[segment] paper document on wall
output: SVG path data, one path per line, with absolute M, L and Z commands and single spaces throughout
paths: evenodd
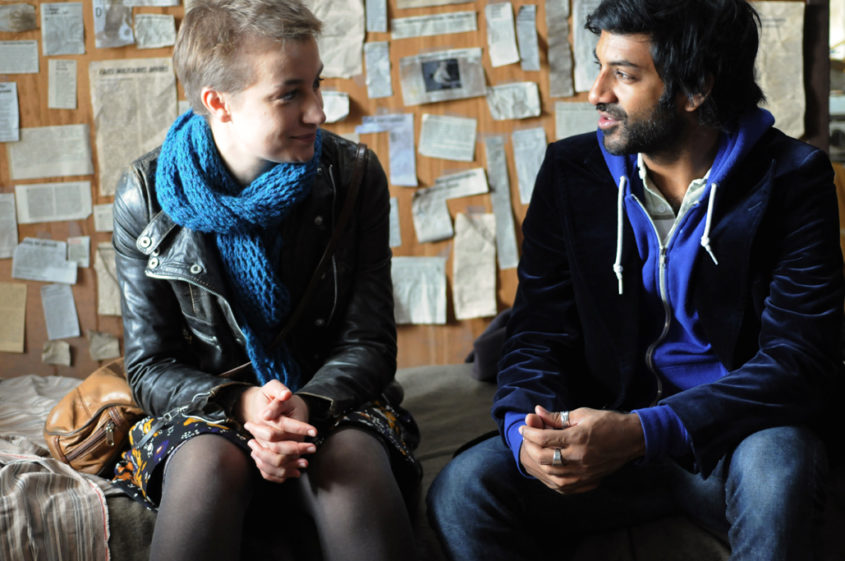
M 429 157 L 458 161 L 470 162 L 474 160 L 477 125 L 477 119 L 443 115 L 423 114 L 420 138 L 419 153 Z
M 389 247 L 393 248 L 401 246 L 401 239 L 400 220 L 398 204 L 398 199 L 395 197 L 390 197 L 389 230 Z
M 74 236 L 67 239 L 67 260 L 75 262 L 79 268 L 88 268 L 90 265 L 90 236 Z
M 18 142 L 20 139 L 20 129 L 19 108 L 16 82 L 0 82 L 0 142 Z
M 595 106 L 587 102 L 565 102 L 559 101 L 555 103 L 555 140 L 556 140 L 583 133 L 596 131 L 598 122 L 598 115 Z
M 391 273 L 393 285 L 394 311 L 396 324 L 446 324 L 446 277 L 445 273 L 446 257 L 392 257 Z
M 119 2 L 114 2 L 110 0 L 93 0 L 95 43 L 96 48 L 114 48 L 134 44 L 132 25 L 132 7 Z
M 516 42 L 516 36 L 514 24 L 513 8 L 511 2 L 499 2 L 485 5 L 485 13 L 487 25 L 487 40 L 492 67 L 498 67 L 518 62 L 520 58 Z
M 121 356 L 120 352 L 119 341 L 117 337 L 108 333 L 89 330 L 87 334 L 89 341 L 89 352 L 92 359 L 98 361 L 117 358 Z
M 387 41 L 369 42 L 364 44 L 364 51 L 366 74 L 367 96 L 372 99 L 377 98 L 389 97 L 393 95 L 391 74 L 390 76 L 390 70 L 389 45 Z
M 452 34 L 477 30 L 477 20 L 475 11 L 461 11 L 436 14 L 391 19 L 391 39 L 399 39 L 446 34 Z
M 399 71 L 404 105 L 411 105 L 481 96 L 486 94 L 485 74 L 481 58 L 482 52 L 480 48 L 468 48 L 432 52 L 401 58 Z
M 473 318 L 494 316 L 497 312 L 496 285 L 495 218 L 493 214 L 470 214 L 460 213 L 456 216 L 455 227 L 455 240 L 453 262 L 453 302 L 456 319 L 460 320 Z
M 15 186 L 18 221 L 22 224 L 86 219 L 92 212 L 91 182 L 87 181 L 48 183 L 21 185 Z
M 70 285 L 61 283 L 42 286 L 40 292 L 45 319 L 48 339 L 53 340 L 80 336 L 79 324 L 73 295 Z
M 120 291 L 117 278 L 115 259 L 115 250 L 111 242 L 102 242 L 97 245 L 94 266 L 97 277 L 97 314 L 103 315 L 121 316 Z
M 322 95 L 323 99 L 324 107 L 323 107 L 327 123 L 332 123 L 340 121 L 344 119 L 348 116 L 350 109 L 350 103 L 349 94 L 345 92 L 335 91 L 323 91 Z
M 598 40 L 598 36 L 585 28 L 587 16 L 597 8 L 602 0 L 579 0 L 573 3 L 573 36 L 574 72 L 574 84 L 576 92 L 584 92 L 589 91 L 598 74 L 598 67 L 595 62 L 595 50 Z
M 0 75 L 5 74 L 37 74 L 39 71 L 39 65 L 38 46 L 36 40 L 19 40 L 17 41 L 0 41 Z
M 143 49 L 160 48 L 174 45 L 176 38 L 176 30 L 175 19 L 173 15 L 163 14 L 136 14 L 135 19 L 135 35 L 138 48 Z
M 518 264 L 518 251 L 515 233 L 515 227 L 511 202 L 510 186 L 505 149 L 505 136 L 490 136 L 485 139 L 487 170 L 491 201 L 495 218 L 496 230 L 496 252 L 500 269 L 506 269 L 515 268 Z
M 42 348 L 41 359 L 42 363 L 63 366 L 71 366 L 71 351 L 69 342 L 59 340 L 46 340 Z
M 76 109 L 77 105 L 77 61 L 73 59 L 48 59 L 48 108 L 55 109 Z
M 367 32 L 387 32 L 387 0 L 365 0 L 366 28 Z
M 521 119 L 541 116 L 541 106 L 538 85 L 534 82 L 515 82 L 513 83 L 501 84 L 488 88 L 487 101 L 491 115 L 494 120 Z
M 467 171 L 444 175 L 437 179 L 434 186 L 417 190 L 414 194 L 412 200 L 412 214 L 416 236 L 419 242 L 430 242 L 450 238 L 454 233 L 446 201 L 455 198 L 483 194 L 489 192 L 489 188 L 483 168 L 476 168 Z
M 94 172 L 90 145 L 89 128 L 86 124 L 22 128 L 20 142 L 7 144 L 11 180 L 82 175 L 90 175 Z
M 0 324 L 0 352 L 24 353 L 27 284 L 22 283 L 0 282 L 0 314 L 4 319 Z
M 21 3 L 0 5 L 0 32 L 22 32 L 37 29 L 37 24 L 35 10 L 35 6 Z M 47 4 L 42 4 L 42 11 Z
M 542 163 L 547 145 L 545 131 L 542 127 L 515 131 L 512 135 L 512 141 L 519 185 L 520 198 L 521 204 L 529 204 L 536 177 Z
M 324 65 L 321 76 L 345 78 L 362 74 L 363 70 L 361 56 L 365 35 L 364 3 L 360 0 L 311 0 L 307 3 L 313 13 L 322 23 L 322 31 L 317 39 L 320 57 Z
M 18 233 L 15 206 L 15 198 L 13 193 L 0 193 L 0 258 L 11 258 L 18 243 Z
M 83 17 L 82 2 L 69 2 L 67 3 L 49 3 L 41 4 L 42 50 L 44 56 L 85 54 Z
M 94 221 L 95 231 L 102 232 L 108 232 L 113 231 L 113 203 L 104 203 L 93 206 Z
M 77 263 L 67 260 L 67 242 L 33 238 L 25 238 L 15 249 L 13 254 L 12 273 L 13 278 L 56 283 L 75 284 L 77 277 Z
M 548 45 L 547 49 L 550 97 L 569 97 L 575 94 L 572 76 L 572 53 L 569 41 L 569 5 L 568 0 L 546 0 L 545 5 L 548 36 Z
M 766 97 L 763 107 L 769 109 L 776 119 L 776 126 L 788 135 L 798 138 L 805 133 L 804 121 L 806 105 L 804 86 L 803 41 L 804 15 L 805 3 L 790 1 L 768 1 L 766 2 L 751 2 L 761 18 L 760 46 L 756 60 L 756 78 Z
M 435 6 L 439 6 L 453 4 L 467 3 L 468 0 L 396 0 L 397 8 L 402 9 Z
M 539 46 L 536 23 L 536 6 L 532 4 L 528 4 L 519 7 L 516 20 L 516 30 L 522 71 L 541 71 L 539 51 Z
M 378 132 L 389 132 L 389 180 L 392 185 L 414 187 L 418 185 L 416 174 L 414 143 L 414 114 L 385 114 L 362 117 L 362 125 L 356 128 L 356 132 L 360 134 Z
M 113 195 L 120 176 L 132 161 L 161 144 L 170 126 L 177 116 L 176 80 L 170 58 L 149 58 L 100 61 L 91 62 L 89 68 L 89 78 L 96 136 L 96 143 L 99 166 L 99 193 L 103 196 Z

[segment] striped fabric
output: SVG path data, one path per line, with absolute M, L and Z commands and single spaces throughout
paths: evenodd
M 81 380 L 56 377 L 22 376 L 3 380 L 0 384 L 0 561 L 97 561 L 110 559 L 108 545 L 108 518 L 105 498 L 98 481 L 103 479 L 81 474 L 50 457 L 41 434 L 45 417 L 52 406 Z

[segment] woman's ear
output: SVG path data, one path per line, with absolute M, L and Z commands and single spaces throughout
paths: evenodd
M 230 120 L 229 98 L 223 93 L 208 87 L 203 87 L 201 91 L 201 100 L 204 106 L 209 113 L 211 117 L 223 122 Z

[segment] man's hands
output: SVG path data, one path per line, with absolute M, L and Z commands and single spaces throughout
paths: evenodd
M 272 380 L 263 386 L 250 388 L 241 395 L 235 414 L 244 424 L 244 428 L 254 436 L 248 443 L 252 451 L 251 456 L 264 479 L 280 483 L 289 478 L 299 477 L 309 462 L 301 456 L 316 452 L 316 446 L 312 443 L 304 441 L 306 437 L 313 437 L 317 435 L 316 428 L 308 424 L 309 412 L 308 407 L 303 399 L 295 395 L 278 380 Z
M 576 409 L 570 412 L 568 426 L 562 425 L 560 413 L 548 411 L 538 405 L 533 413 L 526 415 L 526 426 L 521 428 L 523 442 L 520 452 L 520 461 L 526 472 L 538 479 L 551 489 L 563 494 L 584 492 L 597 488 L 604 476 L 616 471 L 629 461 L 643 455 L 645 451 L 644 437 L 638 415 L 585 408 Z M 552 465 L 555 449 L 560 449 L 562 465 Z

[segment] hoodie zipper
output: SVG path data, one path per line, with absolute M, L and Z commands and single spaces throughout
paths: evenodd
M 640 208 L 651 226 L 659 247 L 658 274 L 658 290 L 664 313 L 664 321 L 661 334 L 648 346 L 645 357 L 647 366 L 654 376 L 656 383 L 656 394 L 650 406 L 656 405 L 663 395 L 663 382 L 654 363 L 654 354 L 658 345 L 664 341 L 668 334 L 671 323 L 672 312 L 666 289 L 666 266 L 668 259 L 667 248 L 674 235 L 675 230 L 674 226 L 665 245 L 662 240 L 654 222 L 642 203 L 637 196 L 631 193 L 632 198 Z

